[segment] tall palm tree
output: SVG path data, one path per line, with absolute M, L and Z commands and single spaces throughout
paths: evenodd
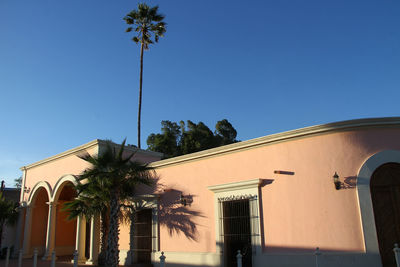
M 80 214 L 85 214 L 88 216 L 106 211 L 109 220 L 106 249 L 105 266 L 118 267 L 119 257 L 118 243 L 119 237 L 119 218 L 121 214 L 121 207 L 135 192 L 135 188 L 140 184 L 151 185 L 153 182 L 151 168 L 146 165 L 133 160 L 134 153 L 129 154 L 125 153 L 125 144 L 126 140 L 124 140 L 116 152 L 116 146 L 111 142 L 107 142 L 104 152 L 99 155 L 91 155 L 87 153 L 79 157 L 91 164 L 91 167 L 85 170 L 79 177 L 81 183 L 77 198 L 79 201 L 74 204 L 75 212 L 72 216 Z
M 137 34 L 132 39 L 136 44 L 140 43 L 141 47 L 140 52 L 140 71 L 139 94 L 138 121 L 138 148 L 141 148 L 140 136 L 141 128 L 141 116 L 142 94 L 143 68 L 143 58 L 144 50 L 149 50 L 149 45 L 159 41 L 159 37 L 163 37 L 166 30 L 166 23 L 162 20 L 166 17 L 158 13 L 158 6 L 150 7 L 143 3 L 138 3 L 138 10 L 133 10 L 124 17 L 124 19 L 128 25 L 134 25 L 127 28 L 125 32 L 131 32 L 133 29 Z

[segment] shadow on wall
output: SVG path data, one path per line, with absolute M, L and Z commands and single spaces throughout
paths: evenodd
M 195 241 L 197 240 L 197 226 L 193 219 L 196 217 L 204 217 L 200 212 L 190 208 L 190 204 L 185 206 L 181 202 L 181 196 L 185 192 L 171 188 L 166 189 L 165 185 L 159 182 L 160 178 L 155 176 L 154 181 L 154 186 L 150 187 L 146 186 L 139 186 L 136 195 L 155 195 L 158 199 L 158 221 L 159 225 L 167 227 L 170 235 L 177 234 L 183 234 L 188 238 Z M 154 203 L 148 201 L 149 199 L 145 197 L 141 197 L 132 199 L 131 211 L 135 210 L 137 211 L 154 208 Z M 135 214 L 130 213 L 131 217 Z M 194 197 L 192 194 L 190 198 Z
M 344 178 L 343 182 L 340 182 L 340 189 L 338 190 L 349 189 L 355 189 L 357 184 L 357 176 L 347 176 L 349 177 L 344 177 Z
M 165 186 L 159 182 L 159 177 L 154 177 L 154 186 L 138 186 L 135 194 L 136 196 L 129 201 L 129 205 L 122 205 L 124 216 L 122 216 L 125 223 L 129 224 L 130 230 L 130 247 L 127 260 L 128 264 L 135 262 L 145 262 L 151 258 L 141 259 L 137 259 L 135 255 L 134 251 L 141 251 L 148 250 L 149 252 L 155 248 L 150 246 L 153 241 L 141 241 L 135 239 L 135 235 L 138 238 L 150 235 L 152 239 L 156 236 L 150 232 L 156 229 L 150 230 L 154 222 L 154 216 L 156 216 L 158 221 L 157 230 L 159 232 L 159 226 L 165 226 L 171 236 L 175 234 L 184 234 L 188 239 L 197 241 L 197 225 L 194 221 L 194 217 L 203 217 L 199 211 L 194 210 L 188 206 L 181 204 L 181 197 L 184 192 L 174 189 L 165 189 Z M 148 227 L 144 226 L 143 223 L 148 225 Z M 149 221 L 145 222 L 147 217 Z M 145 211 L 152 211 L 149 213 Z
M 191 209 L 190 206 L 185 206 L 181 203 L 181 199 L 182 191 L 177 190 L 173 189 L 169 189 L 164 192 L 160 195 L 159 217 L 159 221 L 160 225 L 166 226 L 168 230 L 170 235 L 183 233 L 186 237 L 192 240 L 196 241 L 197 228 L 196 224 L 193 220 L 193 218 L 198 217 L 204 217 L 201 212 Z
M 362 252 L 354 251 L 348 251 L 323 249 L 316 253 L 316 248 L 294 247 L 270 247 L 260 255 L 257 255 L 253 252 L 252 263 L 247 265 L 243 264 L 242 267 L 262 267 L 266 266 L 271 267 L 339 267 L 372 267 L 381 266 L 380 255 L 375 253 L 371 253 L 367 254 Z M 172 267 L 223 267 L 223 256 L 216 253 L 165 252 L 165 266 Z M 155 254 L 157 261 L 152 264 L 157 267 L 161 266 L 159 258 L 162 253 L 158 252 Z M 234 257 L 228 267 L 237 267 L 236 254 L 235 252 Z M 217 246 L 224 246 L 220 242 Z M 254 246 L 252 251 L 258 250 Z
M 349 189 L 356 188 L 357 180 L 357 176 L 349 176 L 344 178 L 344 189 Z

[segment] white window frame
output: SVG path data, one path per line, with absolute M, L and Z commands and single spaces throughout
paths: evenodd
M 237 199 L 243 198 L 244 199 L 251 197 L 256 197 L 257 201 L 250 201 L 251 204 L 256 206 L 250 206 L 251 230 L 252 237 L 251 242 L 253 249 L 253 261 L 255 256 L 262 255 L 261 229 L 260 206 L 259 202 L 260 200 L 260 186 L 262 182 L 262 179 L 253 179 L 249 180 L 224 184 L 209 186 L 208 189 L 214 193 L 215 222 L 216 248 L 218 254 L 222 254 L 224 245 L 224 241 L 221 235 L 223 227 L 219 219 L 223 216 L 218 199 L 228 198 Z
M 155 194 L 149 194 L 145 195 L 140 195 L 133 198 L 137 201 L 142 201 L 142 207 L 136 210 L 147 209 L 151 209 L 152 213 L 152 254 L 152 260 L 153 262 L 154 253 L 158 251 L 159 251 L 159 243 L 158 222 L 158 208 L 159 196 Z

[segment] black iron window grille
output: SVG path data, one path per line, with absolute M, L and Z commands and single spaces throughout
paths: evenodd
M 236 259 L 237 251 L 240 250 L 243 257 L 243 267 L 250 267 L 252 264 L 252 257 L 255 253 L 254 244 L 259 235 L 259 229 L 258 225 L 259 221 L 258 208 L 258 199 L 256 195 L 231 195 L 233 196 L 218 198 L 219 206 L 220 222 L 219 224 L 220 228 L 221 240 L 223 243 L 224 267 L 236 266 Z

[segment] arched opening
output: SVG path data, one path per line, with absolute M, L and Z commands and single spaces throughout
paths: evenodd
M 400 243 L 400 163 L 386 163 L 377 168 L 371 177 L 370 183 L 371 193 L 371 198 L 373 207 L 376 230 L 381 258 L 383 267 L 395 267 L 396 263 L 393 248 L 395 243 Z
M 30 250 L 31 251 L 27 252 L 32 254 L 34 249 L 38 249 L 38 255 L 43 255 L 45 251 L 46 247 L 46 240 L 48 217 L 49 207 L 48 205 L 49 199 L 47 191 L 44 187 L 41 187 L 36 190 L 35 194 L 32 199 L 31 203 L 32 211 L 31 233 L 30 244 Z
M 75 248 L 76 230 L 77 222 L 76 224 L 76 219 L 68 220 L 68 211 L 64 211 L 64 204 L 69 201 L 73 200 L 76 196 L 76 192 L 71 182 L 66 182 L 58 188 L 59 192 L 55 195 L 59 198 L 54 200 L 57 204 L 56 215 L 55 244 L 55 249 L 58 256 L 72 256 L 73 252 Z

